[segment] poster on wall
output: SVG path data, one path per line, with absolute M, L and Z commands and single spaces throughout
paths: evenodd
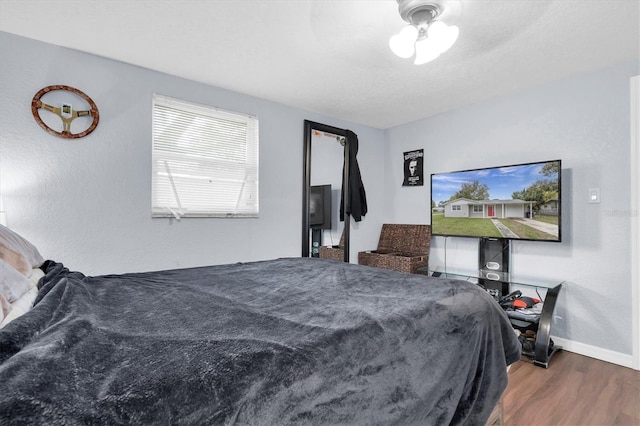
M 403 153 L 404 167 L 404 177 L 403 186 L 424 186 L 423 173 L 423 148 L 418 150 L 409 151 Z

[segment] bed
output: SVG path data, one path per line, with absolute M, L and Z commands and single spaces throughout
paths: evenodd
M 72 424 L 377 425 L 405 424 L 410 425 L 485 424 L 507 384 L 506 367 L 520 358 L 520 345 L 504 312 L 484 290 L 468 282 L 415 275 L 317 258 L 284 258 L 272 260 L 163 271 L 97 276 L 87 276 L 51 259 L 42 263 L 34 307 L 0 329 L 0 411 L 3 424 Z

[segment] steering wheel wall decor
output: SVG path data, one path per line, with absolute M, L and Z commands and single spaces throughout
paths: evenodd
M 91 98 L 81 91 L 73 87 L 62 85 L 52 85 L 43 88 L 34 95 L 31 105 L 32 113 L 36 121 L 44 130 L 53 135 L 63 138 L 70 139 L 81 138 L 91 133 L 97 127 L 99 120 L 99 112 L 96 104 Z M 89 106 L 89 110 L 74 110 L 71 103 L 63 103 L 59 106 L 53 106 L 42 102 L 41 97 L 53 91 L 65 91 L 70 92 L 82 98 Z M 43 109 L 51 112 L 60 117 L 63 124 L 63 131 L 58 131 L 54 130 L 45 123 L 40 116 L 39 109 Z M 71 124 L 74 119 L 87 116 L 93 117 L 93 121 L 87 129 L 79 133 L 71 133 Z

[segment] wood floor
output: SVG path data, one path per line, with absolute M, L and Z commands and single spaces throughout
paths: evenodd
M 640 425 L 640 371 L 635 370 L 565 351 L 560 351 L 554 355 L 547 370 L 524 361 L 512 365 L 509 374 L 509 384 L 504 395 L 504 426 L 566 425 L 577 426 Z

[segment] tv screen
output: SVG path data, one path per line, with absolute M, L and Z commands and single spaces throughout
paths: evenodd
M 309 204 L 310 220 L 309 224 L 311 228 L 322 229 L 331 229 L 331 185 L 318 185 L 310 187 L 310 206 Z
M 497 238 L 521 240 L 561 242 L 561 160 L 553 160 L 540 162 L 431 174 L 431 217 L 432 235 L 447 236 Z

